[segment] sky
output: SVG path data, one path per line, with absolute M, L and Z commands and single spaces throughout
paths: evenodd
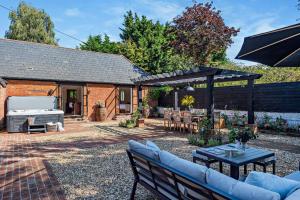
M 79 39 L 85 42 L 89 35 L 103 34 L 105 33 L 109 35 L 114 42 L 120 40 L 119 35 L 123 20 L 123 16 L 127 11 L 132 10 L 140 15 L 144 15 L 155 21 L 158 20 L 163 23 L 170 21 L 175 17 L 183 12 L 187 6 L 192 6 L 193 0 L 62 0 L 25 0 L 25 2 L 37 8 L 42 9 L 49 14 L 55 25 L 55 28 Z M 244 37 L 278 28 L 292 24 L 299 23 L 300 13 L 297 9 L 297 0 L 213 0 L 214 6 L 221 11 L 221 15 L 224 19 L 226 25 L 240 28 L 239 34 L 233 39 L 234 43 L 228 48 L 227 53 L 228 59 L 248 65 L 254 64 L 250 62 L 246 62 L 234 59 L 241 47 Z M 8 29 L 10 22 L 8 18 L 8 11 L 0 7 L 0 38 L 4 38 L 5 33 Z M 65 47 L 74 48 L 79 45 L 79 42 L 57 32 L 55 37 L 59 39 L 59 45 Z M 0 4 L 11 9 L 16 9 L 20 1 L 18 0 L 1 0 Z M 196 2 L 209 2 L 199 0 Z

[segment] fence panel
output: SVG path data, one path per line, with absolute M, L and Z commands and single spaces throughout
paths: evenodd
M 254 85 L 254 111 L 272 112 L 300 113 L 300 82 L 292 82 L 290 83 L 283 83 L 261 84 Z M 232 86 L 228 87 L 220 87 L 214 88 L 214 100 L 216 109 L 221 109 L 234 110 L 247 110 L 247 88 L 243 86 Z M 206 92 L 204 88 L 196 88 L 194 92 L 188 92 L 183 89 L 178 91 L 178 104 L 181 108 L 180 100 L 186 95 L 192 95 L 196 99 L 195 108 L 206 108 L 205 95 Z M 167 95 L 162 95 L 159 99 L 159 106 L 170 107 L 174 107 L 174 91 Z

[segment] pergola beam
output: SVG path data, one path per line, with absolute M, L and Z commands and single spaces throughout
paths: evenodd
M 261 75 L 248 75 L 250 76 L 232 77 L 220 78 L 216 76 L 214 76 L 214 83 L 230 82 L 237 81 L 247 81 L 251 79 L 257 79 L 261 77 Z M 195 84 L 205 84 L 208 82 L 205 80 L 199 80 L 193 81 L 193 79 L 190 80 L 192 81 L 187 81 L 190 79 L 185 79 L 187 80 L 181 80 L 177 82 L 176 81 L 172 82 L 161 82 L 157 83 L 154 85 L 148 85 L 151 86 L 162 86 L 166 85 L 173 86 L 184 86 L 188 84 L 186 83 Z
M 209 75 L 213 75 L 221 72 L 222 71 L 221 69 L 204 67 L 198 67 L 200 68 L 196 68 L 189 70 L 178 70 L 174 72 L 170 73 L 165 73 L 157 75 L 153 75 L 144 77 L 140 77 L 133 80 L 135 83 L 136 84 L 149 84 L 153 83 L 175 81 L 177 80 L 190 79 L 208 76 Z

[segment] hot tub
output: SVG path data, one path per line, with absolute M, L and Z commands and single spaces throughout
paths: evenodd
M 49 122 L 54 122 L 52 123 L 60 122 L 64 125 L 64 112 L 61 110 L 55 109 L 56 105 L 56 101 L 55 97 L 9 97 L 8 100 L 8 107 L 7 105 L 8 111 L 6 116 L 7 128 L 7 132 L 27 132 L 28 126 L 28 117 L 34 117 L 34 124 L 39 124 L 37 125 L 45 124 Z

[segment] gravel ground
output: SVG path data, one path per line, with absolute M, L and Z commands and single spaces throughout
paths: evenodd
M 125 150 L 127 147 L 127 142 L 118 144 L 104 145 L 98 147 L 86 149 L 72 150 L 51 154 L 49 161 L 57 178 L 65 192 L 67 199 L 128 199 L 133 182 L 133 176 Z M 185 159 L 192 160 L 191 151 L 198 148 L 188 144 L 186 138 L 179 136 L 168 136 L 154 139 L 153 140 L 162 149 L 169 151 Z M 277 159 L 277 174 L 283 176 L 297 169 L 300 158 L 300 154 L 292 153 L 277 149 L 275 145 L 274 147 L 268 149 L 276 153 Z M 291 137 L 283 136 L 261 135 L 258 140 L 260 142 L 252 141 L 250 145 L 263 148 L 263 141 L 276 141 L 276 143 L 289 144 L 300 146 L 300 139 Z M 136 199 L 155 199 L 147 190 L 139 186 L 136 195 Z M 225 164 L 225 173 L 228 174 L 229 168 Z M 216 164 L 211 167 L 218 169 L 218 165 Z M 250 171 L 253 166 L 248 166 Z

